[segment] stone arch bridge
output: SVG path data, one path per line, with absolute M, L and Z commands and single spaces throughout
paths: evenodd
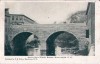
M 84 42 L 85 40 L 86 42 L 87 37 L 86 39 L 86 35 L 87 25 L 86 27 L 85 23 L 71 23 L 69 24 L 38 24 L 24 25 L 6 25 L 6 28 L 5 33 L 6 39 L 5 39 L 7 44 L 7 42 L 10 43 L 11 43 L 17 35 L 24 33 L 28 33 L 27 34 L 23 34 L 23 36 L 19 36 L 20 40 L 23 38 L 24 35 L 25 39 L 25 40 L 32 34 L 36 35 L 39 39 L 40 41 L 41 46 L 40 47 L 41 50 L 46 50 L 46 42 L 50 35 L 51 35 L 57 32 L 62 33 L 63 32 L 67 32 L 72 34 L 78 39 L 79 43 L 79 45 L 80 49 L 84 48 L 81 46 L 85 44 L 83 44 Z

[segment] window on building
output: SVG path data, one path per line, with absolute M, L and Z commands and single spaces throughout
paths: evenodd
M 63 48 L 62 47 L 61 52 L 67 51 Z
M 89 30 L 90 29 L 86 30 L 86 38 L 89 38 Z
M 21 25 L 25 23 L 23 22 L 18 22 L 17 25 Z
M 16 20 L 18 20 L 18 17 L 16 17 Z
M 22 20 L 22 16 L 19 16 L 19 20 Z
M 38 49 L 35 49 L 36 52 L 38 52 Z
M 41 56 L 46 56 L 46 50 L 40 50 L 41 54 Z
M 21 25 L 25 23 L 23 22 L 13 22 L 10 24 L 15 25 Z
M 22 18 L 19 19 L 22 20 Z
M 62 54 L 66 54 L 66 48 L 61 48 L 61 52 Z
M 73 53 L 75 51 L 71 48 L 61 48 L 61 52 L 62 54 L 66 54 Z
M 12 16 L 12 20 L 14 20 L 14 16 Z

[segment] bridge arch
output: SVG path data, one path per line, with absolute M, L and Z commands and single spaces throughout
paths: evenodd
M 32 36 L 32 33 L 28 32 L 22 32 L 18 34 L 13 38 L 12 42 L 13 48 L 12 54 L 14 55 L 18 55 L 21 56 L 19 55 L 26 56 L 27 55 L 26 51 L 24 47 L 25 47 L 25 42 L 28 38 L 31 34 Z
M 55 47 L 57 46 L 61 47 L 65 47 L 78 46 L 79 45 L 78 41 L 79 42 L 77 38 L 72 34 L 68 32 L 64 31 L 60 31 L 56 32 L 52 34 L 47 38 L 46 43 L 46 55 L 49 56 L 55 56 L 56 55 L 55 52 Z M 62 37 L 60 38 L 65 39 L 68 41 L 68 40 L 75 41 L 74 44 L 70 43 L 72 44 L 63 43 L 63 45 L 60 44 L 59 46 L 59 43 L 55 43 L 56 39 L 59 38 L 60 35 L 63 34 L 65 33 L 65 36 L 68 36 L 64 38 Z M 60 43 L 62 43 L 61 41 Z

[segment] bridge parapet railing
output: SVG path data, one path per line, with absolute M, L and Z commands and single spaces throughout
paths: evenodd
M 25 28 L 29 27 L 40 28 L 49 28 L 47 27 L 52 28 L 56 27 L 54 28 L 59 27 L 69 27 L 67 26 L 75 28 L 73 27 L 82 27 L 80 28 L 85 27 L 86 27 L 86 24 L 82 23 L 71 23 L 69 24 L 32 24 L 20 25 L 8 25 L 10 24 L 6 25 L 8 24 L 5 25 L 11 28 L 15 28 L 19 27 L 17 28 L 22 27 L 27 27 Z

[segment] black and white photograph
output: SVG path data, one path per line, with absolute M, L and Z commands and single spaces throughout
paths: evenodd
M 4 56 L 95 56 L 95 3 L 93 2 L 26 2 L 22 1 L 24 2 L 5 2 L 5 11 L 4 9 L 5 15 L 5 33 L 4 52 Z

